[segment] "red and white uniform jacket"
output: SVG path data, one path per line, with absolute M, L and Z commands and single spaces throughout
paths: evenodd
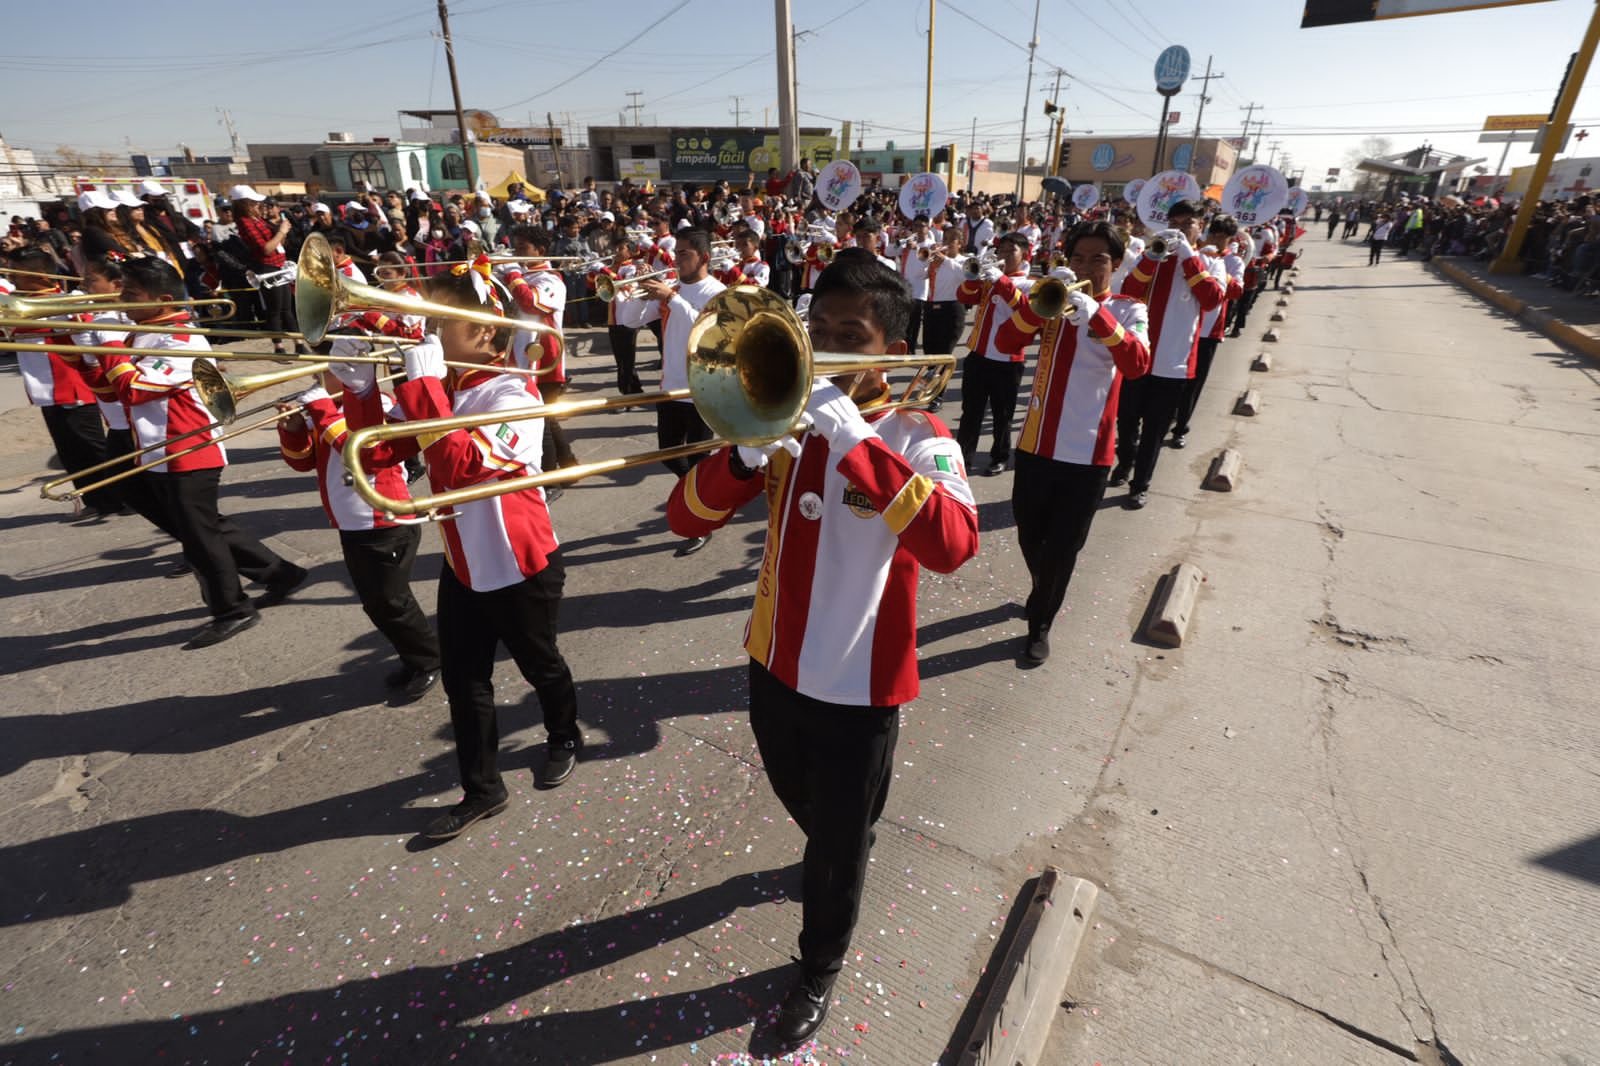
M 932 241 L 919 241 L 913 236 L 909 236 L 900 243 L 895 257 L 897 270 L 907 279 L 913 299 L 925 301 L 929 298 L 929 262 L 918 255 L 919 249 L 932 247 Z
M 333 528 L 345 531 L 394 527 L 395 521 L 377 512 L 358 495 L 349 481 L 341 452 L 352 428 L 382 423 L 389 399 L 375 387 L 362 396 L 353 396 L 347 389 L 341 400 L 326 396 L 309 403 L 301 417 L 287 417 L 278 423 L 280 452 L 286 464 L 297 471 L 317 471 L 322 506 Z M 409 492 L 403 467 L 395 463 L 383 463 L 369 451 L 363 454 L 363 466 L 371 470 L 375 487 L 385 497 L 407 499 Z M 358 417 L 354 426 L 350 425 L 344 409 L 358 405 L 373 408 L 364 418 Z
M 1151 355 L 1148 343 L 1148 314 L 1145 305 L 1135 299 L 1107 294 L 1100 299 L 1100 309 L 1087 322 L 1073 323 L 1065 316 L 1043 323 L 1039 358 L 1017 448 L 1041 457 L 1074 464 L 1109 466 L 1115 461 L 1115 429 L 1121 379 L 1142 377 L 1150 371 Z
M 734 474 L 727 448 L 694 467 L 674 488 L 668 504 L 669 526 L 681 537 L 701 536 L 723 525 L 740 507 L 765 490 L 769 517 L 765 551 L 744 644 L 750 656 L 798 693 L 829 703 L 862 706 L 905 704 L 918 694 L 915 604 L 919 566 L 949 574 L 977 554 L 978 519 L 957 443 L 937 417 L 920 411 L 896 411 L 869 418 L 877 433 L 842 455 L 832 454 L 827 440 L 814 432 L 805 435 L 798 459 L 779 450 L 762 473 L 742 480 Z
M 422 439 L 431 488 L 436 492 L 542 472 L 543 421 L 533 411 L 539 405 L 518 376 L 471 370 L 447 393 L 444 381 L 430 377 L 398 384 L 395 397 L 410 417 L 418 420 L 504 410 L 507 421 Z M 489 591 L 514 585 L 543 570 L 558 544 L 542 488 L 533 488 L 448 508 L 458 517 L 438 524 L 444 539 L 446 560 L 457 580 L 474 591 Z
M 760 257 L 741 261 L 730 268 L 722 279 L 727 286 L 746 284 L 768 288 L 770 277 L 770 267 Z
M 130 322 L 121 312 L 102 312 L 78 316 L 87 326 L 72 334 L 72 343 L 76 345 L 116 347 L 126 347 L 129 335 L 127 331 L 115 329 L 119 325 Z M 79 366 L 85 368 L 85 381 L 92 374 L 99 385 L 93 389 L 99 407 L 108 429 L 126 432 L 130 427 L 127 409 L 110 385 L 97 372 L 100 366 L 99 358 L 91 353 L 76 356 Z
M 1144 254 L 1124 283 L 1121 294 L 1143 301 L 1149 307 L 1149 333 L 1153 359 L 1152 374 L 1156 377 L 1190 379 L 1194 377 L 1201 313 L 1219 306 L 1225 295 L 1225 286 L 1208 270 L 1203 258 L 1193 250 L 1188 256 L 1172 254 L 1160 260 Z
M 51 349 L 50 345 L 71 344 L 71 324 L 76 321 L 75 316 L 66 316 L 61 322 L 42 320 L 36 325 L 18 328 L 12 331 L 12 340 L 39 345 L 39 350 L 18 352 L 18 366 L 29 402 L 36 406 L 74 406 L 95 402 L 95 394 L 70 357 Z M 62 294 L 59 286 L 28 293 L 29 297 L 46 297 Z
M 169 441 L 162 454 L 171 455 L 205 443 L 206 435 L 197 435 L 173 442 L 180 435 L 201 429 L 214 421 L 193 384 L 193 359 L 211 350 L 206 339 L 200 335 L 139 333 L 130 337 L 127 356 L 101 356 L 104 380 L 127 407 L 136 447 L 143 448 Z M 225 447 L 217 441 L 163 465 L 157 471 L 176 472 L 220 468 L 226 465 Z M 149 320 L 156 325 L 191 325 L 189 312 L 177 311 Z M 208 435 L 212 440 L 223 432 L 219 425 Z M 152 460 L 153 454 L 140 458 L 140 465 Z
M 598 279 L 602 276 L 608 277 L 616 282 L 633 276 L 640 271 L 632 261 L 616 266 L 606 266 L 587 275 L 587 284 L 592 293 L 596 290 Z M 622 300 L 613 300 L 605 305 L 607 310 L 607 326 L 624 325 L 617 316 Z
M 1224 284 L 1225 294 L 1223 301 L 1213 308 L 1206 310 L 1202 316 L 1200 337 L 1222 340 L 1229 304 L 1240 297 L 1244 290 L 1244 264 L 1239 256 L 1230 251 L 1222 256 L 1206 256 L 1208 270 Z
M 993 282 L 966 280 L 958 287 L 956 299 L 963 304 L 978 306 L 973 328 L 966 345 L 972 353 L 995 361 L 1020 363 L 1024 361 L 1024 351 L 1030 336 L 1013 321 L 1019 309 L 1027 305 L 1027 293 L 1034 282 L 1023 266 L 1017 273 L 1003 276 Z
M 346 323 L 371 335 L 410 340 L 422 340 L 425 325 L 425 316 L 420 314 L 403 314 L 391 315 L 381 310 L 372 309 L 354 317 Z M 420 295 L 414 287 L 406 284 L 399 293 L 411 299 L 421 299 Z
M 671 236 L 657 238 L 654 245 L 649 252 L 649 258 L 650 272 L 676 269 L 676 238 Z
M 819 253 L 822 245 L 814 241 L 807 246 L 804 257 L 802 286 L 803 290 L 814 288 L 817 280 L 828 264 L 822 261 Z
M 514 267 L 500 275 L 512 294 L 519 316 L 561 330 L 568 291 L 564 278 L 551 269 L 548 262 L 528 264 L 527 273 Z M 551 334 L 518 328 L 513 335 L 511 347 L 514 364 L 525 369 L 553 369 L 541 378 L 523 377 L 527 389 L 537 396 L 537 383 L 542 380 L 554 384 L 566 383 L 564 346 Z
M 661 321 L 662 391 L 688 388 L 687 358 L 689 333 L 695 319 L 708 301 L 727 287 L 718 280 L 708 277 L 696 283 L 682 283 L 669 299 L 662 301 L 643 299 L 625 299 L 618 313 L 622 324 L 636 328 L 657 320 Z

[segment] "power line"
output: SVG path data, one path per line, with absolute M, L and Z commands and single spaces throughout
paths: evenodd
M 686 7 L 693 0 L 679 0 L 679 2 L 632 37 L 577 72 L 549 87 L 522 99 L 504 105 L 496 110 L 511 112 L 525 104 L 556 91 L 592 71 L 608 60 L 621 53 Z

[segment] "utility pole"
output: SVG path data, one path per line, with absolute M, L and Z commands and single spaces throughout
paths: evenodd
M 732 97 L 734 103 L 734 107 L 731 112 L 735 119 L 735 127 L 739 127 L 742 125 L 741 120 L 741 107 L 740 105 L 741 97 L 736 95 Z
M 1264 106 L 1252 102 L 1246 107 L 1239 108 L 1247 112 L 1244 124 L 1242 139 L 1244 143 L 1241 147 L 1240 152 L 1249 142 L 1253 113 Z
M 230 140 L 230 156 L 236 162 L 249 161 L 248 147 L 241 144 L 236 125 L 232 119 L 230 111 L 219 108 L 218 111 L 221 116 L 220 122 L 224 125 L 228 132 Z
M 777 56 L 778 100 L 781 167 L 785 173 L 798 167 L 798 121 L 795 73 L 795 40 L 792 22 L 791 0 L 775 0 L 775 27 Z
M 1269 155 L 1268 166 L 1272 166 L 1275 160 L 1281 145 L 1280 141 L 1269 142 Z
M 1037 46 L 1039 42 L 1038 31 L 1040 0 L 1035 0 L 1035 8 L 1032 33 L 1029 44 L 1029 58 L 1019 150 L 1017 177 L 1015 187 L 1015 199 L 1021 201 L 1025 184 L 1027 129 L 1028 114 L 1031 108 L 1031 86 L 1034 70 L 1034 62 Z
M 936 0 L 929 0 L 929 19 L 927 53 L 924 145 L 923 172 L 932 171 L 931 120 L 933 101 L 934 32 Z M 950 163 L 952 179 L 954 175 L 954 159 Z
M 1188 163 L 1184 169 L 1187 174 L 1195 162 L 1201 130 L 1201 120 L 1203 116 L 1205 106 L 1209 99 L 1207 92 L 1209 88 L 1209 81 L 1224 78 L 1224 73 L 1212 74 L 1211 69 L 1213 57 L 1208 55 L 1206 73 L 1201 80 L 1203 84 L 1201 92 L 1194 134 L 1191 140 L 1191 151 Z
M 446 0 L 438 0 L 437 9 L 441 27 L 458 126 L 458 139 L 462 149 L 468 188 L 476 189 L 476 170 L 463 109 L 451 34 L 449 26 Z
M 1047 140 L 1047 148 L 1048 158 L 1044 169 L 1046 173 L 1053 175 L 1058 174 L 1059 153 L 1061 134 L 1064 127 L 1064 115 L 1058 102 L 1061 80 L 1064 72 L 1057 67 L 1054 87 L 1052 91 L 1049 108 L 1052 124 L 1051 135 Z
M 626 91 L 624 94 L 630 98 L 630 102 L 624 109 L 633 111 L 634 123 L 635 128 L 641 125 L 640 117 L 643 105 L 641 101 L 642 96 L 644 95 L 642 91 Z
M 1256 120 L 1255 124 L 1256 128 L 1256 132 L 1253 149 L 1251 155 L 1251 163 L 1254 164 L 1259 161 L 1259 152 L 1261 139 L 1263 135 L 1265 125 L 1269 124 L 1268 120 Z
M 976 115 L 972 121 L 972 127 L 969 151 L 968 168 L 968 182 L 967 191 L 969 195 L 973 192 L 974 182 L 974 162 L 973 157 L 976 153 L 976 130 L 977 120 Z
M 556 180 L 556 188 L 564 188 L 562 169 L 561 151 L 564 144 L 556 141 L 554 134 L 557 132 L 553 122 L 553 115 L 547 111 L 547 123 L 548 131 L 551 135 L 550 140 Z

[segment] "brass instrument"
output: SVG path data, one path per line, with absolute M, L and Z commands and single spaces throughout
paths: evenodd
M 1164 260 L 1170 253 L 1169 241 L 1160 237 L 1153 237 L 1145 246 L 1144 253 L 1157 261 Z
M 671 269 L 664 269 L 642 274 L 636 274 L 628 278 L 618 279 L 603 275 L 596 278 L 594 284 L 596 295 L 604 302 L 611 303 L 618 299 L 630 298 L 624 290 L 641 280 L 662 277 L 675 272 Z
M 493 327 L 523 330 L 555 335 L 559 349 L 552 363 L 557 363 L 564 351 L 564 340 L 558 328 L 529 320 L 505 317 L 487 311 L 463 309 L 352 281 L 339 272 L 330 246 L 322 234 L 312 233 L 306 240 L 298 260 L 299 277 L 295 293 L 297 316 L 307 343 L 313 345 L 321 343 L 337 315 L 376 309 L 403 315 L 410 314 L 467 322 Z
M 233 300 L 219 298 L 137 302 L 119 301 L 116 294 L 53 294 L 43 297 L 27 297 L 0 293 L 0 312 L 12 319 L 48 319 L 56 316 L 83 313 L 88 309 L 95 312 L 136 310 L 162 307 L 227 305 L 224 318 L 238 310 Z M 93 304 L 89 309 L 84 304 Z
M 90 329 L 111 332 L 194 335 L 233 341 L 262 339 L 279 340 L 304 340 L 301 334 L 260 330 L 232 329 L 216 327 L 119 322 L 114 320 L 79 322 L 60 320 L 60 325 L 74 327 L 62 332 L 84 332 Z M 0 331 L 37 326 L 41 320 L 24 318 L 0 318 Z M 104 305 L 85 307 L 82 312 L 106 310 Z M 50 346 L 52 350 L 60 350 L 60 346 Z M 267 358 L 264 354 L 256 358 Z
M 993 252 L 986 248 L 982 253 L 963 257 L 962 264 L 967 280 L 977 280 L 982 274 L 985 268 L 992 266 L 998 267 L 999 263 Z
M 734 286 L 711 298 L 690 331 L 688 363 L 689 389 L 572 401 L 358 429 L 348 437 L 343 457 L 356 493 L 386 515 L 434 514 L 447 507 L 709 451 L 731 442 L 756 447 L 802 429 L 801 420 L 816 375 L 832 376 L 900 367 L 915 367 L 918 371 L 898 399 L 871 408 L 881 410 L 929 404 L 942 391 L 954 368 L 954 355 L 872 355 L 813 352 L 801 320 L 781 296 L 758 286 Z M 381 441 L 432 435 L 522 419 L 569 418 L 579 414 L 692 398 L 700 414 L 721 439 L 621 457 L 404 500 L 379 495 L 362 460 L 362 450 Z

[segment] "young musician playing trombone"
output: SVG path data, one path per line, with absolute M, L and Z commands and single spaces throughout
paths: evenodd
M 423 836 L 443 840 L 455 837 L 479 820 L 502 812 L 510 801 L 496 761 L 500 735 L 492 681 L 497 646 L 503 643 L 538 696 L 548 737 L 547 756 L 537 779 L 541 788 L 554 788 L 569 779 L 584 741 L 577 721 L 577 699 L 571 672 L 558 647 L 556 625 L 566 572 L 542 488 L 532 488 L 456 505 L 453 520 L 439 524 L 446 548 L 437 601 L 442 676 L 450 712 L 464 799 L 424 828 Z M 404 352 L 407 381 L 396 387 L 396 399 L 412 420 L 505 411 L 507 421 L 421 438 L 431 486 L 439 492 L 541 472 L 542 420 L 528 413 L 537 403 L 520 376 L 496 372 L 508 363 L 514 321 L 501 328 L 442 317 L 435 336 Z M 463 264 L 432 279 L 428 298 L 455 307 L 504 315 L 492 283 L 486 258 L 472 265 Z M 482 371 L 447 372 L 444 359 L 482 364 Z
M 137 476 L 149 478 L 154 497 L 176 526 L 185 557 L 198 575 L 212 619 L 183 646 L 187 649 L 205 648 L 230 638 L 260 621 L 257 609 L 281 603 L 306 580 L 308 571 L 281 558 L 218 512 L 218 490 L 226 456 L 222 444 L 213 444 Z M 103 378 L 128 408 L 138 447 L 151 446 L 214 422 L 193 384 L 193 358 L 211 349 L 204 336 L 185 333 L 136 333 L 128 340 L 129 356 L 103 356 L 100 361 Z M 181 327 L 191 324 L 191 313 L 175 303 L 186 295 L 181 275 L 162 259 L 147 257 L 128 260 L 123 266 L 122 301 L 153 304 L 126 312 L 133 322 Z M 241 576 L 265 583 L 266 591 L 253 605 L 242 589 Z M 174 452 L 194 446 L 187 440 L 169 446 Z
M 677 283 L 660 277 L 646 278 L 630 288 L 642 295 L 628 297 L 617 314 L 622 323 L 636 328 L 658 320 L 661 324 L 662 375 L 660 388 L 665 391 L 688 388 L 688 337 L 692 324 L 707 302 L 727 287 L 707 274 L 711 258 L 709 236 L 701 229 L 684 229 L 679 233 L 676 245 Z M 656 404 L 658 448 L 664 449 L 711 440 L 711 432 L 689 399 Z M 702 459 L 702 455 L 666 460 L 663 464 L 681 479 Z M 687 555 L 699 551 L 710 539 L 710 530 L 687 541 L 678 554 Z
M 1140 378 L 1150 370 L 1146 306 L 1135 299 L 1111 294 L 1111 277 L 1124 252 L 1121 236 L 1108 222 L 1080 224 L 1067 238 L 1068 275 L 1092 282 L 1092 296 L 1081 291 L 1069 292 L 1070 312 L 1045 323 L 1025 307 L 1022 314 L 1030 328 L 1043 327 L 1038 362 L 1017 447 L 1012 503 L 1021 551 L 1032 578 L 1026 605 L 1027 633 L 1020 662 L 1035 666 L 1049 658 L 1048 631 L 1060 609 L 1080 551 L 1104 493 L 1115 452 L 1115 422 L 1123 380 Z
M 951 573 L 978 551 L 978 518 L 956 444 L 938 418 L 916 410 L 872 411 L 890 392 L 881 369 L 817 382 L 809 399 L 805 432 L 761 448 L 725 447 L 688 472 L 674 488 L 668 504 L 669 524 L 683 537 L 707 536 L 757 495 L 766 494 L 770 520 L 756 597 L 746 632 L 751 723 L 772 788 L 806 837 L 799 979 L 784 1001 L 776 1028 L 784 1047 L 799 1045 L 821 1026 L 857 919 L 870 848 L 891 780 L 900 706 L 918 695 L 915 601 L 919 566 Z M 863 251 L 844 251 L 819 278 L 810 304 L 808 331 L 817 350 L 875 355 L 904 353 L 910 296 L 904 280 Z

